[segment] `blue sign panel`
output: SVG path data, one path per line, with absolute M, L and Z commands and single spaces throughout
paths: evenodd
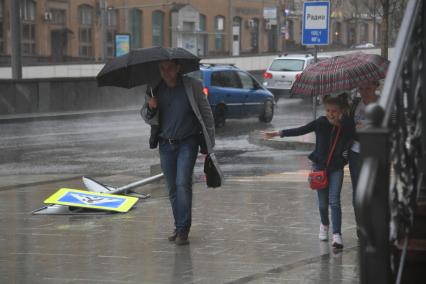
M 138 198 L 119 195 L 108 194 L 104 193 L 90 192 L 80 190 L 65 188 L 61 188 L 51 196 L 44 201 L 44 203 L 49 204 L 57 204 L 77 207 L 81 207 L 104 210 L 108 210 L 120 212 L 127 212 L 138 200 Z
M 314 2 L 304 2 L 304 10 L 303 25 L 302 34 L 303 32 L 302 41 L 303 45 L 329 45 L 329 26 L 330 4 L 328 1 L 316 1 Z
M 120 56 L 126 54 L 130 51 L 130 34 L 117 34 L 119 33 L 115 34 L 115 56 Z
M 83 205 L 100 206 L 114 208 L 118 208 L 127 200 L 124 198 L 118 198 L 114 197 L 114 198 L 90 194 L 75 192 L 68 192 L 61 197 L 57 200 L 61 202 L 66 202 L 70 203 Z

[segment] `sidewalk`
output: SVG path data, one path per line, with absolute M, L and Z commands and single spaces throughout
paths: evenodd
M 0 237 L 1 262 L 0 283 L 136 283 L 341 283 L 358 283 L 357 244 L 350 195 L 350 184 L 345 182 L 342 194 L 343 225 L 342 230 L 345 247 L 342 251 L 333 251 L 330 242 L 318 241 L 319 218 L 316 203 L 316 194 L 306 188 L 306 171 L 257 177 L 229 177 L 221 189 L 207 189 L 202 182 L 194 184 L 193 221 L 190 236 L 190 245 L 181 247 L 169 242 L 167 238 L 173 227 L 169 202 L 160 189 L 152 199 L 139 201 L 135 208 L 126 214 L 112 214 L 89 216 L 54 216 L 30 215 L 31 211 L 42 206 L 43 200 L 59 188 L 64 186 L 64 182 L 45 184 L 41 186 L 23 187 L 17 190 L 0 191 L 0 225 L 2 229 Z M 69 188 L 81 188 L 81 180 L 72 180 L 66 183 Z M 117 181 L 136 177 L 110 177 Z

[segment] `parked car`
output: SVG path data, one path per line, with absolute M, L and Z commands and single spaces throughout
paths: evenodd
M 359 49 L 370 48 L 374 48 L 375 46 L 374 44 L 370 43 L 362 43 L 364 44 L 359 44 L 354 46 L 354 48 Z
M 310 54 L 285 54 L 285 55 L 274 58 L 270 65 L 267 69 L 264 74 L 264 79 L 263 86 L 273 93 L 276 101 L 280 98 L 288 95 L 297 75 L 301 74 L 304 69 L 310 64 L 314 63 L 314 57 Z
M 224 126 L 227 118 L 242 118 L 252 116 L 257 116 L 261 122 L 269 122 L 273 119 L 274 111 L 274 95 L 266 89 L 249 73 L 229 64 L 202 64 L 199 71 L 193 72 L 187 75 L 200 79 L 203 83 L 203 92 L 208 98 L 215 120 L 215 124 L 218 128 Z

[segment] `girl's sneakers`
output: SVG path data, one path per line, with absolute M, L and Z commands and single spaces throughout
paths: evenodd
M 340 234 L 333 234 L 333 241 L 332 246 L 337 249 L 342 249 L 343 247 L 343 243 L 342 238 Z
M 328 226 L 321 224 L 320 227 L 319 236 L 319 240 L 323 241 L 327 241 L 328 240 L 328 236 L 329 226 Z

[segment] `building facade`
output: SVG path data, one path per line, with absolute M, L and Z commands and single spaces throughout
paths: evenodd
M 22 33 L 21 40 L 24 63 L 36 62 L 103 61 L 114 56 L 114 40 L 116 34 L 130 34 L 130 48 L 139 48 L 157 45 L 164 46 L 183 47 L 202 57 L 211 56 L 237 56 L 247 54 L 257 54 L 300 49 L 303 11 L 303 1 L 293 0 L 127 0 L 0 0 L 0 61 L 5 65 L 11 53 L 10 14 L 10 1 L 20 1 Z M 351 1 L 335 1 L 331 1 L 330 45 L 347 46 L 363 42 L 377 43 L 380 19 L 367 13 L 354 12 L 354 7 L 347 3 Z

